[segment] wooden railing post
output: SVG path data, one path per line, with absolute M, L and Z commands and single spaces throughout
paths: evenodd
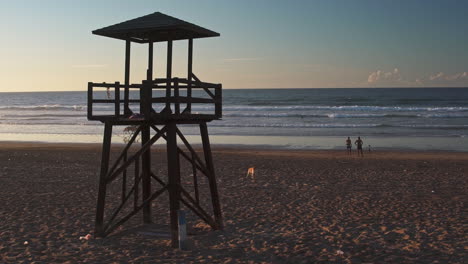
M 215 115 L 217 118 L 221 118 L 222 116 L 222 85 L 220 84 L 219 83 L 217 87 L 215 87 L 215 99 L 214 97 L 215 103 Z
M 140 90 L 140 111 L 142 115 L 143 113 L 145 120 L 151 119 L 150 118 L 151 114 L 152 102 L 152 82 L 150 81 L 146 81 L 146 79 L 143 83 L 142 87 Z
M 186 108 L 189 114 L 191 111 L 191 103 L 190 99 L 192 98 L 192 74 L 193 54 L 193 39 L 189 39 L 188 50 L 188 72 L 187 76 L 188 81 L 187 86 L 187 96 L 189 100 L 187 103 L 187 108 Z
M 169 110 L 170 110 L 170 104 L 169 99 L 171 96 L 171 92 L 172 72 L 172 52 L 173 44 L 172 40 L 168 40 L 167 53 L 167 59 L 166 82 L 166 98 L 167 100 L 166 105 L 166 109 Z
M 117 118 L 120 117 L 120 82 L 115 82 L 115 115 Z
M 175 111 L 176 115 L 179 115 L 180 113 L 180 106 L 179 89 L 179 83 L 178 78 L 174 78 L 174 88 L 175 106 Z
M 87 117 L 88 119 L 92 119 L 93 105 L 93 84 L 92 82 L 88 82 L 88 90 L 87 113 Z
M 129 90 L 130 80 L 130 50 L 131 42 L 130 40 L 126 40 L 125 55 L 125 79 L 124 98 L 124 114 L 126 115 L 130 115 L 131 111 L 129 107 L 129 102 L 130 94 Z

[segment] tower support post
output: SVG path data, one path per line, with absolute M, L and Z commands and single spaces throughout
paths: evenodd
M 178 212 L 180 209 L 180 196 L 181 192 L 180 187 L 180 174 L 179 153 L 177 145 L 177 130 L 176 123 L 171 122 L 166 125 L 167 127 L 167 149 L 168 171 L 168 176 L 170 207 L 171 236 L 172 238 L 172 247 L 177 248 L 179 243 L 178 232 L 179 227 L 178 224 Z
M 108 172 L 109 164 L 111 143 L 112 131 L 112 125 L 109 121 L 105 123 L 104 133 L 102 153 L 101 162 L 101 169 L 99 179 L 98 195 L 97 204 L 95 223 L 95 236 L 104 236 L 104 231 L 103 227 L 104 223 L 104 213 L 106 193 L 107 185 L 107 181 L 106 177 Z
M 142 154 L 142 200 L 145 201 L 150 198 L 151 194 L 151 147 Z M 141 141 L 142 146 L 146 144 L 150 139 L 150 127 L 148 124 L 144 124 L 142 128 Z M 152 222 L 151 217 L 151 203 L 146 203 L 143 208 L 143 221 L 147 224 Z
M 212 203 L 216 223 L 218 229 L 223 229 L 223 222 L 217 187 L 213 161 L 212 156 L 211 149 L 208 132 L 206 122 L 202 122 L 200 125 L 200 130 L 205 160 L 207 169 L 208 169 L 209 173 L 208 177 Z

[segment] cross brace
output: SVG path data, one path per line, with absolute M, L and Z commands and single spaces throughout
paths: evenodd
M 105 126 L 99 183 L 95 227 L 95 236 L 105 237 L 140 211 L 143 211 L 143 218 L 145 223 L 151 223 L 151 203 L 165 192 L 169 194 L 170 219 L 172 243 L 173 248 L 178 246 L 178 223 L 177 214 L 181 203 L 214 229 L 222 229 L 223 225 L 220 205 L 206 122 L 198 123 L 202 140 L 204 161 L 193 148 L 174 122 L 167 123 L 160 129 L 153 124 L 143 123 L 139 124 L 128 142 L 112 165 L 109 167 L 110 161 L 112 129 L 115 124 L 106 121 Z M 168 175 L 168 182 L 165 182 L 151 171 L 151 148 L 160 139 L 166 140 Z M 197 172 L 201 172 L 208 180 L 213 212 L 213 216 L 204 209 L 200 203 L 199 195 L 198 176 Z M 120 197 L 120 204 L 109 214 L 105 212 L 105 205 L 107 196 L 111 197 L 108 186 L 121 177 L 122 187 Z M 180 155 L 189 162 L 193 171 L 193 185 L 195 198 L 182 186 L 180 172 Z M 127 191 L 127 171 L 131 169 L 132 164 L 134 177 L 132 186 Z M 141 147 L 134 153 L 129 153 L 130 148 L 137 142 L 138 135 L 141 137 Z M 151 190 L 151 180 L 158 182 L 161 188 L 153 192 Z M 185 152 L 177 143 L 179 138 L 189 153 Z M 125 214 L 123 209 L 134 207 L 129 213 Z M 129 202 L 133 194 L 133 205 Z M 142 198 L 140 203 L 140 186 Z M 153 130 L 154 135 L 150 136 Z

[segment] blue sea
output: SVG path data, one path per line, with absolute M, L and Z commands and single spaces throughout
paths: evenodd
M 348 88 L 344 89 L 223 89 L 223 119 L 208 123 L 212 143 L 219 145 L 230 145 L 257 146 L 294 149 L 343 149 L 345 140 L 349 135 L 353 140 L 360 135 L 366 147 L 370 145 L 372 149 L 402 149 L 468 151 L 468 88 Z M 102 141 L 103 126 L 100 122 L 87 120 L 86 113 L 87 93 L 83 92 L 48 92 L 0 93 L 0 141 L 32 141 L 94 143 Z M 187 126 L 182 129 L 195 144 L 199 142 L 198 130 L 194 127 Z M 115 140 L 120 143 L 125 135 L 122 128 L 114 128 Z M 204 111 L 196 108 L 193 111 Z

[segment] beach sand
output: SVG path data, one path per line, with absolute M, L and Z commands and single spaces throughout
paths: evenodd
M 171 248 L 166 232 L 155 236 L 140 232 L 146 228 L 136 228 L 141 222 L 141 213 L 114 233 L 103 239 L 79 240 L 80 236 L 93 235 L 100 155 L 100 145 L 72 144 L 0 143 L 0 263 L 276 263 L 467 263 L 468 241 L 466 235 L 468 227 L 466 209 L 468 182 L 468 153 L 440 152 L 366 152 L 364 158 L 346 155 L 345 151 L 300 151 L 223 148 L 212 146 L 225 223 L 224 231 L 213 231 L 188 212 L 189 249 L 185 251 Z M 158 228 L 167 223 L 167 198 L 163 197 L 154 202 L 153 218 Z M 154 150 L 154 172 L 159 175 L 165 174 L 163 152 Z M 255 167 L 255 180 L 245 177 L 249 167 Z M 110 207 L 118 205 L 119 198 L 107 200 Z M 201 181 L 201 186 L 206 188 L 206 181 Z

